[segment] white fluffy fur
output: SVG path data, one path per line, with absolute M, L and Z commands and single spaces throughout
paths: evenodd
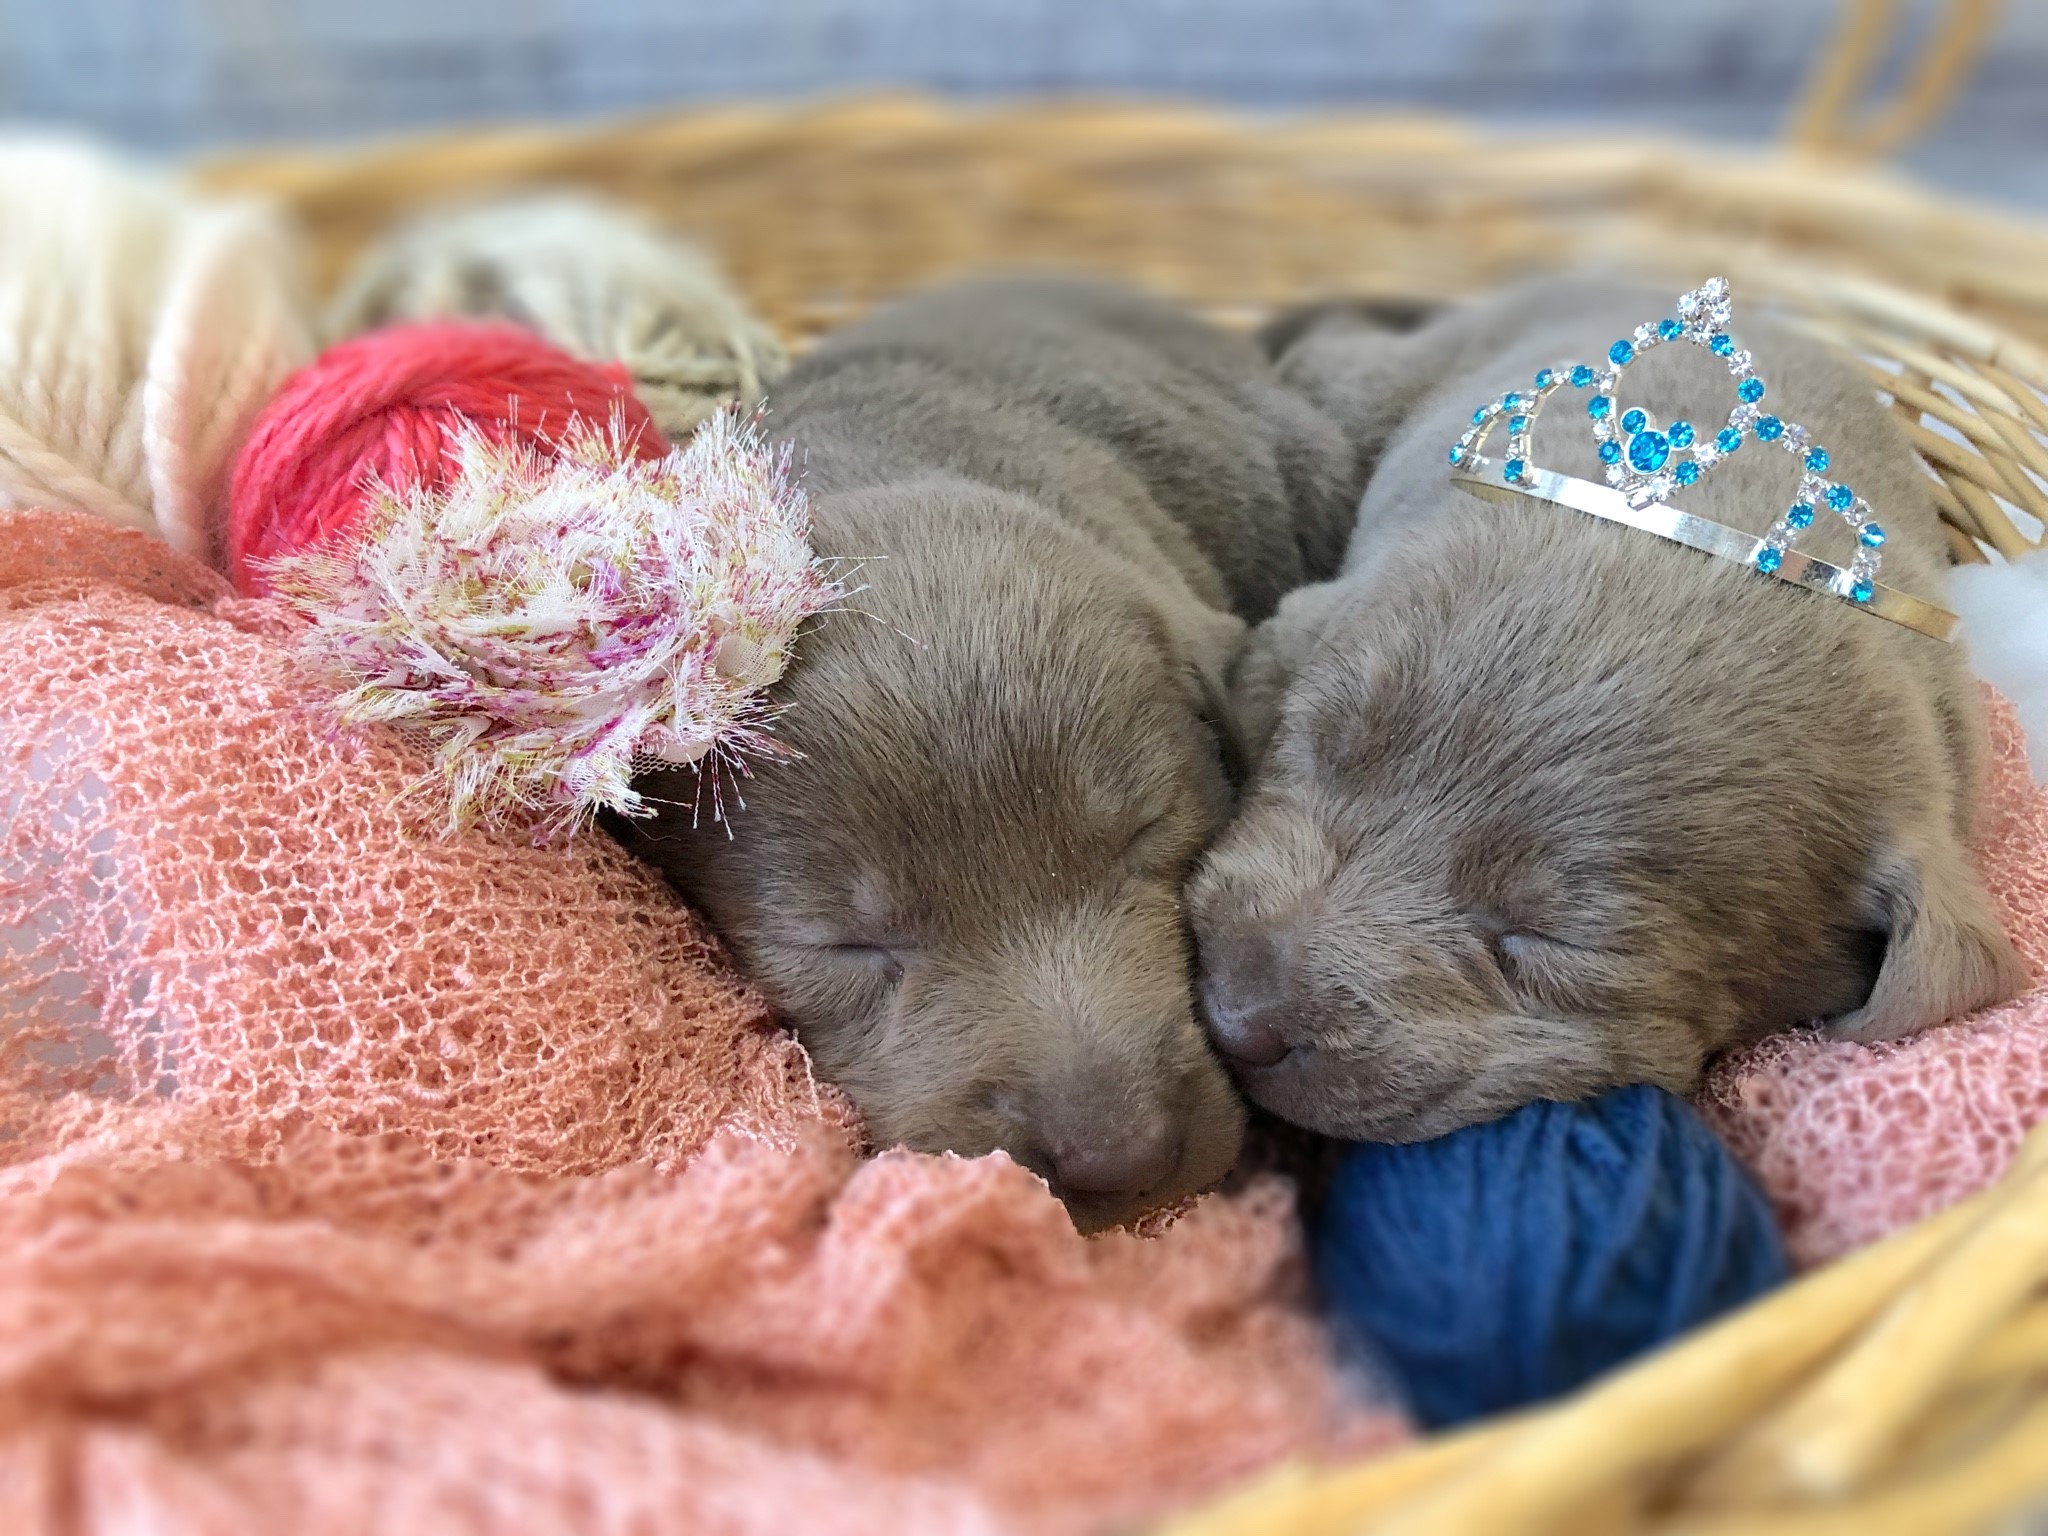
M 2027 732 L 2030 759 L 2037 779 L 2048 784 L 2048 552 L 2041 552 L 2013 564 L 1961 567 L 1951 577 L 1951 595 L 1964 623 L 1964 634 L 1978 672 L 2015 703 Z
M 41 505 L 81 509 L 160 536 L 185 553 L 218 562 L 225 485 L 233 451 L 285 375 L 311 355 L 311 329 L 288 236 L 264 211 L 246 204 L 204 202 L 169 180 L 78 143 L 41 137 L 0 138 L 0 505 Z

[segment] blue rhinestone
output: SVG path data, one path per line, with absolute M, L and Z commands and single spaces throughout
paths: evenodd
M 1640 409 L 1632 408 L 1623 415 L 1620 423 L 1623 431 L 1632 435 L 1641 432 L 1647 424 L 1646 414 Z
M 1581 364 L 1574 367 L 1570 374 L 1570 381 L 1575 387 L 1584 388 L 1588 387 L 1594 382 L 1595 372 L 1590 366 Z
M 1761 441 L 1774 442 L 1782 436 L 1784 428 L 1782 422 L 1774 416 L 1765 415 L 1758 418 L 1754 425 L 1755 436 Z
M 1460 464 L 1464 456 L 1464 449 L 1458 445 L 1453 445 L 1449 451 L 1449 462 L 1454 466 Z
M 1732 428 L 1722 428 L 1716 436 L 1716 446 L 1722 454 L 1731 454 L 1741 446 L 1742 439 L 1741 434 Z
M 1508 424 L 1510 433 L 1517 435 L 1525 433 L 1529 426 L 1529 418 L 1521 413 L 1511 417 Z
M 1826 497 L 1829 507 L 1838 512 L 1845 512 L 1853 505 L 1854 495 L 1850 488 L 1844 485 L 1833 485 L 1827 490 Z
M 1709 346 L 1714 355 L 1725 358 L 1730 356 L 1734 350 L 1733 340 L 1726 333 L 1716 333 L 1710 337 Z
M 1519 408 L 1521 404 L 1521 399 L 1519 393 L 1510 391 L 1505 395 L 1500 403 L 1505 410 L 1513 411 Z
M 1814 508 L 1808 503 L 1801 502 L 1793 505 L 1786 514 L 1786 521 L 1792 528 L 1803 529 L 1809 527 L 1814 519 Z
M 1633 345 L 1627 339 L 1618 340 L 1610 347 L 1608 355 L 1612 363 L 1617 367 L 1624 366 L 1631 362 L 1635 354 Z
M 1867 579 L 1863 579 L 1855 582 L 1851 589 L 1851 596 L 1857 603 L 1866 603 L 1870 601 L 1874 593 L 1874 584 Z
M 1826 473 L 1831 461 L 1825 448 L 1815 447 L 1808 452 L 1804 461 L 1806 470 L 1814 474 Z
M 1667 317 L 1658 323 L 1657 332 L 1660 338 L 1667 341 L 1676 339 L 1683 334 L 1683 326 L 1681 322 L 1674 318 Z
M 1868 523 L 1859 531 L 1859 542 L 1865 547 L 1874 549 L 1882 547 L 1886 539 L 1885 533 L 1881 526 L 1874 523 Z
M 1549 388 L 1553 381 L 1554 377 L 1553 371 L 1545 367 L 1536 373 L 1534 381 L 1536 389 L 1541 390 Z
M 1782 565 L 1783 556 L 1781 551 L 1773 547 L 1766 546 L 1758 551 L 1755 561 L 1757 569 L 1766 574 L 1776 573 Z
M 1484 423 L 1487 418 L 1488 408 L 1484 407 L 1478 409 L 1473 413 L 1472 420 L 1472 424 L 1476 426 Z
M 1681 419 L 1671 423 L 1667 434 L 1672 445 L 1677 448 L 1687 448 L 1694 442 L 1695 430 L 1691 423 Z
M 1674 472 L 1675 479 L 1679 485 L 1690 486 L 1698 480 L 1701 472 L 1697 463 L 1689 460 L 1680 463 Z
M 1610 440 L 1599 444 L 1598 455 L 1603 464 L 1614 464 L 1621 458 L 1621 449 L 1616 442 Z
M 1737 391 L 1739 397 L 1743 402 L 1753 404 L 1761 400 L 1765 394 L 1765 386 L 1760 379 L 1753 377 L 1742 380 Z
M 1599 395 L 1593 397 L 1589 400 L 1587 410 L 1589 416 L 1595 420 L 1601 420 L 1607 417 L 1612 407 L 1613 402 L 1610 396 Z
M 1523 478 L 1526 467 L 1525 461 L 1519 458 L 1513 458 L 1508 460 L 1504 466 L 1504 478 L 1510 482 L 1517 482 Z
M 1629 443 L 1628 456 L 1631 467 L 1643 474 L 1650 474 L 1663 467 L 1670 455 L 1669 441 L 1664 434 L 1654 431 L 1644 431 L 1634 436 Z

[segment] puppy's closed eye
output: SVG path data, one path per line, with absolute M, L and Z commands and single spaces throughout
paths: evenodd
M 1531 928 L 1511 927 L 1495 931 L 1492 942 L 1504 963 L 1517 966 L 1542 963 L 1546 958 L 1555 958 L 1559 951 L 1579 951 L 1581 947 L 1543 931 Z
M 1606 969 L 1604 952 L 1537 927 L 1516 923 L 1490 914 L 1477 920 L 1499 974 L 1511 990 L 1546 1003 L 1567 1000 L 1597 978 Z
M 902 983 L 906 970 L 906 951 L 898 947 L 850 938 L 795 936 L 758 939 L 756 951 L 757 975 L 781 1007 L 805 1006 L 842 1013 L 874 1007 Z
M 816 946 L 816 951 L 836 963 L 862 968 L 873 973 L 887 984 L 892 986 L 901 981 L 904 973 L 904 957 L 901 948 L 866 942 L 853 941 L 832 943 Z

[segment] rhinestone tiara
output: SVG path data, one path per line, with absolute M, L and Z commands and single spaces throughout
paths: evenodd
M 1833 597 L 1937 640 L 1948 641 L 1959 623 L 1955 614 L 1878 582 L 1886 533 L 1848 484 L 1828 478 L 1832 457 L 1804 428 L 1762 410 L 1767 387 L 1728 330 L 1732 310 L 1727 281 L 1717 276 L 1678 300 L 1677 315 L 1644 324 L 1608 348 L 1606 366 L 1566 363 L 1538 370 L 1531 390 L 1511 390 L 1473 412 L 1472 425 L 1449 451 L 1453 482 L 1491 500 L 1525 497 L 1545 500 L 1658 536 L 1788 583 Z M 1693 485 L 1751 438 L 1800 457 L 1804 468 L 1796 499 L 1761 538 L 1665 505 L 1676 490 Z M 1661 426 L 1644 408 L 1619 405 L 1615 388 L 1631 362 L 1664 343 L 1682 341 L 1701 347 L 1724 361 L 1735 382 L 1735 402 L 1724 425 L 1709 436 L 1684 419 Z M 1608 484 L 1603 486 L 1536 467 L 1530 460 L 1530 433 L 1545 400 L 1565 386 L 1588 392 L 1586 411 Z M 1847 569 L 1801 553 L 1794 546 L 1822 508 L 1840 516 L 1857 537 L 1855 553 Z M 1507 457 L 1498 466 L 1479 451 L 1504 418 L 1508 435 Z

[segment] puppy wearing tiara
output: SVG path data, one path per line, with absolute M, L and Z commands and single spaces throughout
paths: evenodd
M 1569 1099 L 1635 1081 L 1690 1091 L 1714 1053 L 1811 1020 L 1853 1040 L 1889 1039 L 2013 994 L 2024 979 L 1967 852 L 1983 741 L 1976 693 L 1942 605 L 1945 551 L 1927 476 L 1870 385 L 1816 343 L 1737 314 L 1720 279 L 1679 298 L 1586 279 L 1548 281 L 1393 332 L 1367 312 L 1326 308 L 1283 325 L 1282 372 L 1347 426 L 1368 479 L 1343 573 L 1292 594 L 1256 635 L 1236 680 L 1242 721 L 1264 745 L 1242 810 L 1195 875 L 1188 895 L 1211 1034 L 1255 1103 L 1304 1126 L 1353 1139 L 1429 1137 L 1541 1098 Z

